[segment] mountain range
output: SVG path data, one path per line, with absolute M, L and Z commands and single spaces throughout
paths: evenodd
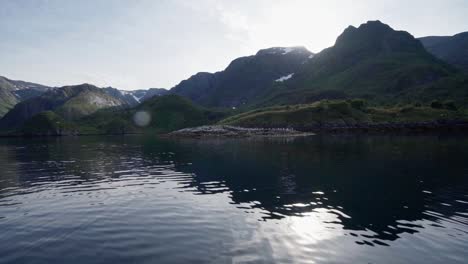
M 40 96 L 48 92 L 52 93 L 44 96 L 52 98 L 58 93 L 51 92 L 55 90 L 68 90 L 64 92 L 66 94 L 75 89 L 80 90 L 80 85 L 60 87 L 51 87 L 39 84 L 22 81 L 16 81 L 0 76 L 0 117 L 3 117 L 6 113 L 14 108 L 18 104 L 29 99 L 37 98 L 26 103 L 27 104 L 35 104 L 35 101 L 42 100 Z M 160 96 L 168 93 L 168 90 L 161 88 L 153 88 L 129 91 L 121 90 L 111 87 L 106 87 L 95 91 L 103 92 L 112 97 L 123 102 L 124 106 L 133 107 L 149 99 L 154 96 Z M 56 98 L 60 102 L 60 98 Z
M 153 101 L 157 100 L 157 105 L 165 105 L 164 100 L 183 105 L 171 96 L 185 97 L 201 107 L 193 106 L 198 111 L 212 111 L 203 109 L 216 108 L 239 112 L 270 106 L 282 105 L 308 104 L 324 99 L 328 100 L 362 98 L 372 104 L 381 106 L 413 103 L 428 104 L 434 100 L 445 101 L 452 101 L 460 107 L 468 107 L 468 79 L 466 71 L 468 50 L 467 39 L 468 32 L 449 37 L 428 37 L 417 39 L 407 32 L 395 30 L 380 21 L 370 21 L 357 27 L 350 26 L 339 36 L 333 46 L 315 54 L 302 47 L 277 47 L 260 50 L 254 55 L 238 58 L 232 61 L 225 70 L 213 73 L 200 72 L 181 82 L 169 90 L 158 88 L 130 91 L 123 91 L 113 87 L 99 88 L 89 84 L 60 87 L 52 87 L 20 81 L 13 81 L 0 76 L 0 115 L 6 114 L 0 121 L 0 128 L 11 129 L 20 127 L 34 116 L 45 111 L 52 111 L 53 114 L 42 115 L 40 120 L 53 116 L 54 121 L 60 118 L 67 122 L 75 122 L 92 115 L 102 115 L 102 110 L 107 109 L 110 120 L 112 115 L 124 117 L 134 109 L 139 109 L 142 105 L 151 106 Z M 171 115 L 166 110 L 165 114 L 183 121 L 181 115 Z

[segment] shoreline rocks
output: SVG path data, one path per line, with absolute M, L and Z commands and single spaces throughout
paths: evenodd
M 357 124 L 353 125 L 337 126 L 326 124 L 320 126 L 285 128 L 275 128 L 265 127 L 261 128 L 249 127 L 243 127 L 228 125 L 213 125 L 187 128 L 172 132 L 166 135 L 170 137 L 203 138 L 208 137 L 242 138 L 249 137 L 289 137 L 308 136 L 323 133 L 329 133 L 333 134 L 340 133 L 404 133 L 413 132 L 417 133 L 440 132 L 457 132 L 468 133 L 468 123 L 465 121 L 434 121 L 432 122 L 396 123 Z
M 314 135 L 314 133 L 308 132 L 302 132 L 289 128 L 247 128 L 234 126 L 224 125 L 211 125 L 209 126 L 204 126 L 189 128 L 181 129 L 167 134 L 167 136 L 172 137 L 188 137 L 192 138 L 211 137 L 231 137 L 235 138 L 244 137 L 288 137 L 307 136 Z

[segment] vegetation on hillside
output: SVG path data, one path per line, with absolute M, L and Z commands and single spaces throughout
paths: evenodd
M 51 111 L 46 111 L 34 116 L 26 122 L 20 130 L 20 134 L 28 136 L 54 136 L 69 135 L 76 134 L 76 128 L 73 124 L 69 123 L 62 118 L 58 115 Z
M 210 124 L 212 124 L 227 116 L 227 111 L 218 111 L 212 110 L 195 105 L 188 99 L 175 95 L 167 95 L 151 98 L 135 108 L 116 111 L 108 110 L 102 110 L 77 122 L 82 133 L 114 134 L 135 133 L 149 132 L 154 133 L 164 133 L 184 128 Z M 150 118 L 149 123 L 144 126 L 138 126 L 134 120 L 136 113 L 146 113 Z
M 320 128 L 349 127 L 351 126 L 369 124 L 390 124 L 413 123 L 439 121 L 468 120 L 468 113 L 460 109 L 452 102 L 434 102 L 430 105 L 419 105 L 421 104 L 386 107 L 378 107 L 368 106 L 367 101 L 360 99 L 355 99 L 351 100 L 325 100 L 309 104 L 291 105 L 270 107 L 258 109 L 232 116 L 220 121 L 220 124 L 224 124 L 248 127 L 267 127 Z

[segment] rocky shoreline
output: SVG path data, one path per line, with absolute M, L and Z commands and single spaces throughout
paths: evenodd
M 194 138 L 217 137 L 287 137 L 308 136 L 323 133 L 405 133 L 409 132 L 413 133 L 442 132 L 457 132 L 468 133 L 468 122 L 464 121 L 434 121 L 430 122 L 396 123 L 361 124 L 347 125 L 346 126 L 329 124 L 316 125 L 308 127 L 281 128 L 265 127 L 260 128 L 248 127 L 242 127 L 226 125 L 216 125 L 196 127 L 183 129 L 169 133 L 167 136 L 172 137 L 185 137 Z
M 186 137 L 193 138 L 216 137 L 234 138 L 255 137 L 290 137 L 307 136 L 314 135 L 314 133 L 308 132 L 303 132 L 299 131 L 289 128 L 246 128 L 234 126 L 222 125 L 213 125 L 209 126 L 203 126 L 191 128 L 187 128 L 175 131 L 166 135 L 172 137 Z

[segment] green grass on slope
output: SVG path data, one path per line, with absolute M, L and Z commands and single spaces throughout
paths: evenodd
M 39 114 L 33 117 L 26 122 L 21 129 L 21 133 L 24 135 L 58 135 L 73 134 L 76 129 L 75 126 L 69 123 L 64 120 L 58 115 L 51 111 L 47 111 Z
M 112 105 L 119 107 L 119 102 L 114 98 L 110 96 L 99 91 L 99 93 L 94 92 L 90 91 L 84 91 L 79 94 L 73 97 L 67 101 L 61 106 L 53 111 L 67 120 L 77 120 L 85 116 L 87 116 L 97 111 L 106 107 L 112 107 Z
M 10 92 L 7 89 L 0 87 L 0 118 L 4 116 L 11 108 L 13 108 L 16 103 L 18 103 L 18 101 L 16 97 Z
M 406 106 L 385 108 L 373 107 L 367 107 L 364 100 L 350 100 L 322 101 L 311 104 L 284 106 L 264 108 L 251 111 L 230 117 L 220 121 L 220 124 L 238 125 L 248 127 L 291 127 L 302 128 L 324 126 L 344 126 L 360 124 L 399 123 L 406 123 L 425 122 L 439 120 L 452 120 L 467 119 L 467 113 L 459 110 L 440 108 L 435 108 L 427 106 Z

